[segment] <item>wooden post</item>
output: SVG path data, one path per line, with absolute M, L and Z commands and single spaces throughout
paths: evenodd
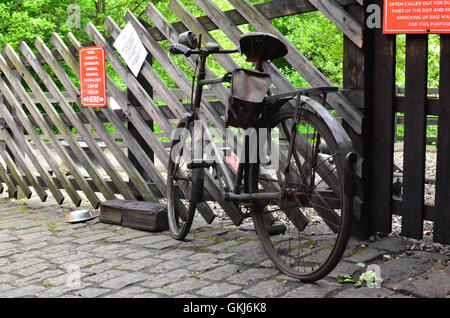
M 154 153 L 142 137 L 138 130 L 131 122 L 128 122 L 128 129 L 131 134 L 142 147 L 154 164 Z M 151 179 L 145 169 L 141 165 L 133 154 L 128 149 L 128 156 L 133 165 L 135 166 L 146 182 L 150 182 Z M 153 88 L 140 72 L 137 78 L 139 83 L 152 98 L 153 96 Z M 130 105 L 137 108 L 142 107 L 141 103 L 138 100 L 128 88 L 127 91 L 127 95 Z M 153 132 L 154 130 L 154 124 L 153 119 L 145 122 L 150 127 Z M 148 53 L 146 60 L 152 66 L 153 57 Z M 138 196 L 137 199 L 142 200 L 142 196 Z
M 439 243 L 446 244 L 450 244 L 450 215 L 449 211 L 450 195 L 450 168 L 449 164 L 450 160 L 450 94 L 448 88 L 450 84 L 450 35 L 441 35 L 441 42 L 440 90 L 439 95 L 440 106 L 439 123 L 439 133 L 437 145 L 438 151 L 437 155 L 436 180 L 436 203 L 434 221 L 434 240 Z
M 364 92 L 366 85 L 366 71 L 365 64 L 366 56 L 365 52 L 368 46 L 366 36 L 363 48 L 359 48 L 351 39 L 344 35 L 343 77 L 343 87 L 348 90 L 345 95 L 358 109 L 364 112 L 365 108 L 365 96 Z M 372 234 L 369 230 L 369 218 L 367 213 L 363 210 L 365 201 L 365 197 L 367 193 L 362 181 L 360 178 L 354 178 L 356 194 L 353 204 L 354 215 L 358 216 L 353 219 L 352 228 L 352 235 L 362 239 L 366 238 Z M 361 156 L 365 157 L 367 149 L 364 143 L 363 134 L 358 134 L 343 120 L 343 127 L 349 135 L 355 148 Z M 345 8 L 351 16 L 357 21 L 363 25 L 365 19 L 364 8 L 359 5 L 350 5 Z M 363 178 L 365 181 L 367 173 L 365 163 L 368 161 L 363 161 Z M 366 119 L 363 120 L 363 130 L 365 127 L 364 123 Z M 367 29 L 363 32 L 367 33 Z
M 373 233 L 377 232 L 390 233 L 392 229 L 392 212 L 393 204 L 392 199 L 394 127 L 395 99 L 395 74 L 396 40 L 395 35 L 384 35 L 381 28 L 368 31 L 365 37 L 366 47 L 365 65 L 366 69 L 365 109 L 364 138 L 364 143 L 367 147 L 364 154 L 365 166 L 365 189 L 366 197 L 364 209 L 370 218 L 368 230 Z M 370 4 L 375 4 L 383 9 L 383 0 L 365 1 L 365 8 Z

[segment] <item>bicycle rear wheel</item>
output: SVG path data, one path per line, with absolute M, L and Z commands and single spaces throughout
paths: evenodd
M 196 204 L 190 200 L 192 180 L 192 171 L 187 167 L 191 155 L 189 146 L 192 130 L 191 126 L 189 121 L 185 120 L 179 123 L 176 130 L 177 134 L 173 136 L 170 154 L 167 181 L 168 218 L 169 227 L 171 235 L 174 239 L 180 240 L 184 240 L 190 231 L 194 217 L 196 208 Z
M 351 216 L 351 210 L 344 196 L 344 154 L 339 153 L 338 145 L 330 129 L 322 119 L 309 111 L 301 110 L 299 121 L 294 120 L 298 113 L 293 108 L 279 112 L 274 118 L 275 130 L 279 130 L 280 136 L 279 149 L 279 169 L 267 170 L 264 165 L 251 164 L 247 178 L 252 192 L 264 192 L 259 185 L 263 182 L 268 182 L 280 191 L 286 186 L 286 196 L 276 201 L 254 201 L 251 208 L 256 231 L 267 254 L 281 272 L 306 282 L 312 282 L 321 279 L 334 269 L 340 260 L 348 242 Z M 296 128 L 297 132 L 291 158 L 288 161 L 291 136 Z

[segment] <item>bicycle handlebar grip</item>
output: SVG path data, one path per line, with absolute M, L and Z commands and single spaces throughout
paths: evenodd
M 192 51 L 190 48 L 184 45 L 178 43 L 173 45 L 172 45 L 169 50 L 171 54 L 178 55 L 182 55 L 180 54 L 187 56 L 187 57 L 191 55 Z

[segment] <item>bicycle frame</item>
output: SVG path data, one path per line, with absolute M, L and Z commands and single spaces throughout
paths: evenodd
M 210 132 L 201 110 L 201 102 L 203 91 L 205 85 L 217 84 L 229 81 L 227 77 L 216 79 L 205 79 L 206 75 L 206 63 L 207 57 L 211 54 L 208 50 L 200 49 L 191 53 L 200 55 L 200 64 L 195 92 L 195 97 L 192 110 L 190 116 L 201 122 L 200 127 L 194 127 L 194 134 L 197 136 L 204 136 L 203 141 L 210 142 L 213 158 L 213 164 L 206 163 L 201 159 L 192 158 L 193 160 L 189 167 L 193 170 L 193 179 L 195 169 L 204 169 L 213 166 L 218 174 L 219 185 L 224 199 L 230 201 L 279 200 L 283 198 L 286 191 L 286 186 L 282 186 L 282 192 L 247 193 L 241 193 L 240 189 L 244 176 L 245 163 L 239 163 L 236 180 L 234 182 L 224 160 L 224 157 L 217 147 Z M 282 98 L 297 98 L 297 106 L 299 110 L 300 104 L 301 96 L 313 96 L 322 95 L 323 101 L 326 102 L 326 95 L 331 92 L 337 92 L 339 88 L 329 87 L 321 87 L 319 88 L 310 88 L 292 91 L 280 94 L 268 96 L 267 99 L 269 102 L 278 100 Z M 295 143 L 295 139 L 298 132 L 295 129 L 291 135 L 291 148 Z M 194 141 L 194 154 L 197 147 L 203 148 L 203 144 Z M 228 54 L 234 51 L 231 50 L 218 53 L 219 54 Z M 245 146 L 245 158 L 247 158 L 249 149 Z M 287 163 L 292 155 L 292 149 L 290 149 Z M 203 201 L 203 197 L 199 194 L 200 199 L 197 202 Z M 198 191 L 203 192 L 203 187 L 200 186 Z M 223 176 L 225 186 L 221 181 L 221 176 Z M 201 172 L 200 178 L 205 178 Z M 203 180 L 199 180 L 202 185 Z

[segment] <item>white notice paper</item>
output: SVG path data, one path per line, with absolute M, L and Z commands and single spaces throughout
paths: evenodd
M 115 41 L 114 46 L 125 61 L 127 65 L 136 78 L 137 77 L 146 58 L 148 53 L 141 41 L 138 35 L 130 21 L 127 24 Z

